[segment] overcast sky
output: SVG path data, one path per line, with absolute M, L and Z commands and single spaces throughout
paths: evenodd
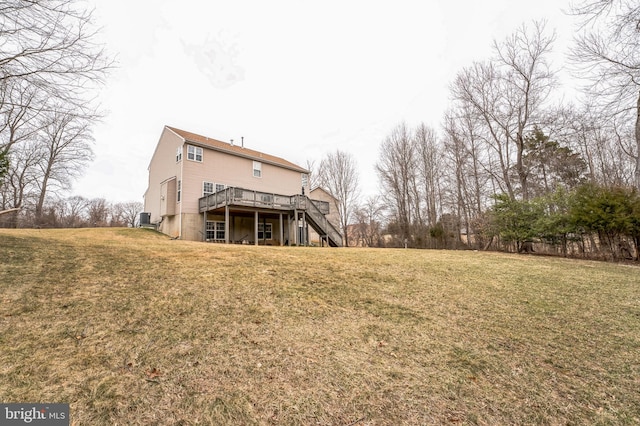
M 95 7 L 94 16 L 107 50 L 117 58 L 117 68 L 111 73 L 98 100 L 108 115 L 95 129 L 95 160 L 72 192 L 89 198 L 104 197 L 111 201 L 142 201 L 148 182 L 147 167 L 165 124 L 224 141 L 244 139 L 246 147 L 279 156 L 305 167 L 308 159 L 319 163 L 325 154 L 339 149 L 353 153 L 359 165 L 361 187 L 365 195 L 376 193 L 379 182 L 373 166 L 378 159 L 380 143 L 402 120 L 411 126 L 423 122 L 439 130 L 444 110 L 449 104 L 449 85 L 460 68 L 490 57 L 493 40 L 501 40 L 521 25 L 543 17 L 558 34 L 555 65 L 559 68 L 573 29 L 572 20 L 561 12 L 569 3 L 564 0 L 476 0 L 312 1 L 124 0 L 88 0 Z

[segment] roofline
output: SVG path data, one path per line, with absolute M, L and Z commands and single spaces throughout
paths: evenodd
M 185 140 L 185 138 L 176 132 L 175 132 L 173 128 L 167 125 L 165 125 L 164 128 L 170 131 L 175 135 L 184 140 Z
M 317 185 L 310 190 L 310 193 L 317 190 L 321 190 L 322 191 L 335 200 L 338 201 L 338 198 L 332 194 L 329 190 L 322 186 L 318 185 Z
M 167 130 L 171 131 L 177 136 L 184 140 L 185 139 L 181 137 L 174 132 L 172 130 L 172 129 L 165 125 L 156 145 L 154 149 L 154 151 L 150 159 L 147 168 L 148 172 L 149 171 L 151 167 L 151 165 L 160 145 L 164 131 Z

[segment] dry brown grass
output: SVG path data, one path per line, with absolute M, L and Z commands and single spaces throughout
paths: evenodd
M 403 250 L 230 246 L 174 241 L 150 231 L 135 229 L 75 230 L 0 230 L 0 402 L 69 402 L 73 424 L 259 424 L 386 425 L 413 424 L 638 424 L 640 420 L 640 269 L 604 263 L 489 253 Z

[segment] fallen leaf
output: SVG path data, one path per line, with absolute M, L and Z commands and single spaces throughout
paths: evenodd
M 162 375 L 162 374 L 159 370 L 154 367 L 151 370 L 147 371 L 147 376 L 151 379 L 157 378 L 158 377 Z

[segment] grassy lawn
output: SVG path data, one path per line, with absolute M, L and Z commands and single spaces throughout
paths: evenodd
M 605 263 L 481 252 L 233 246 L 176 241 L 142 229 L 84 229 L 76 230 L 0 230 L 0 402 L 66 402 L 71 404 L 72 425 L 212 424 L 391 425 L 406 424 L 638 424 L 640 420 L 640 268 Z

